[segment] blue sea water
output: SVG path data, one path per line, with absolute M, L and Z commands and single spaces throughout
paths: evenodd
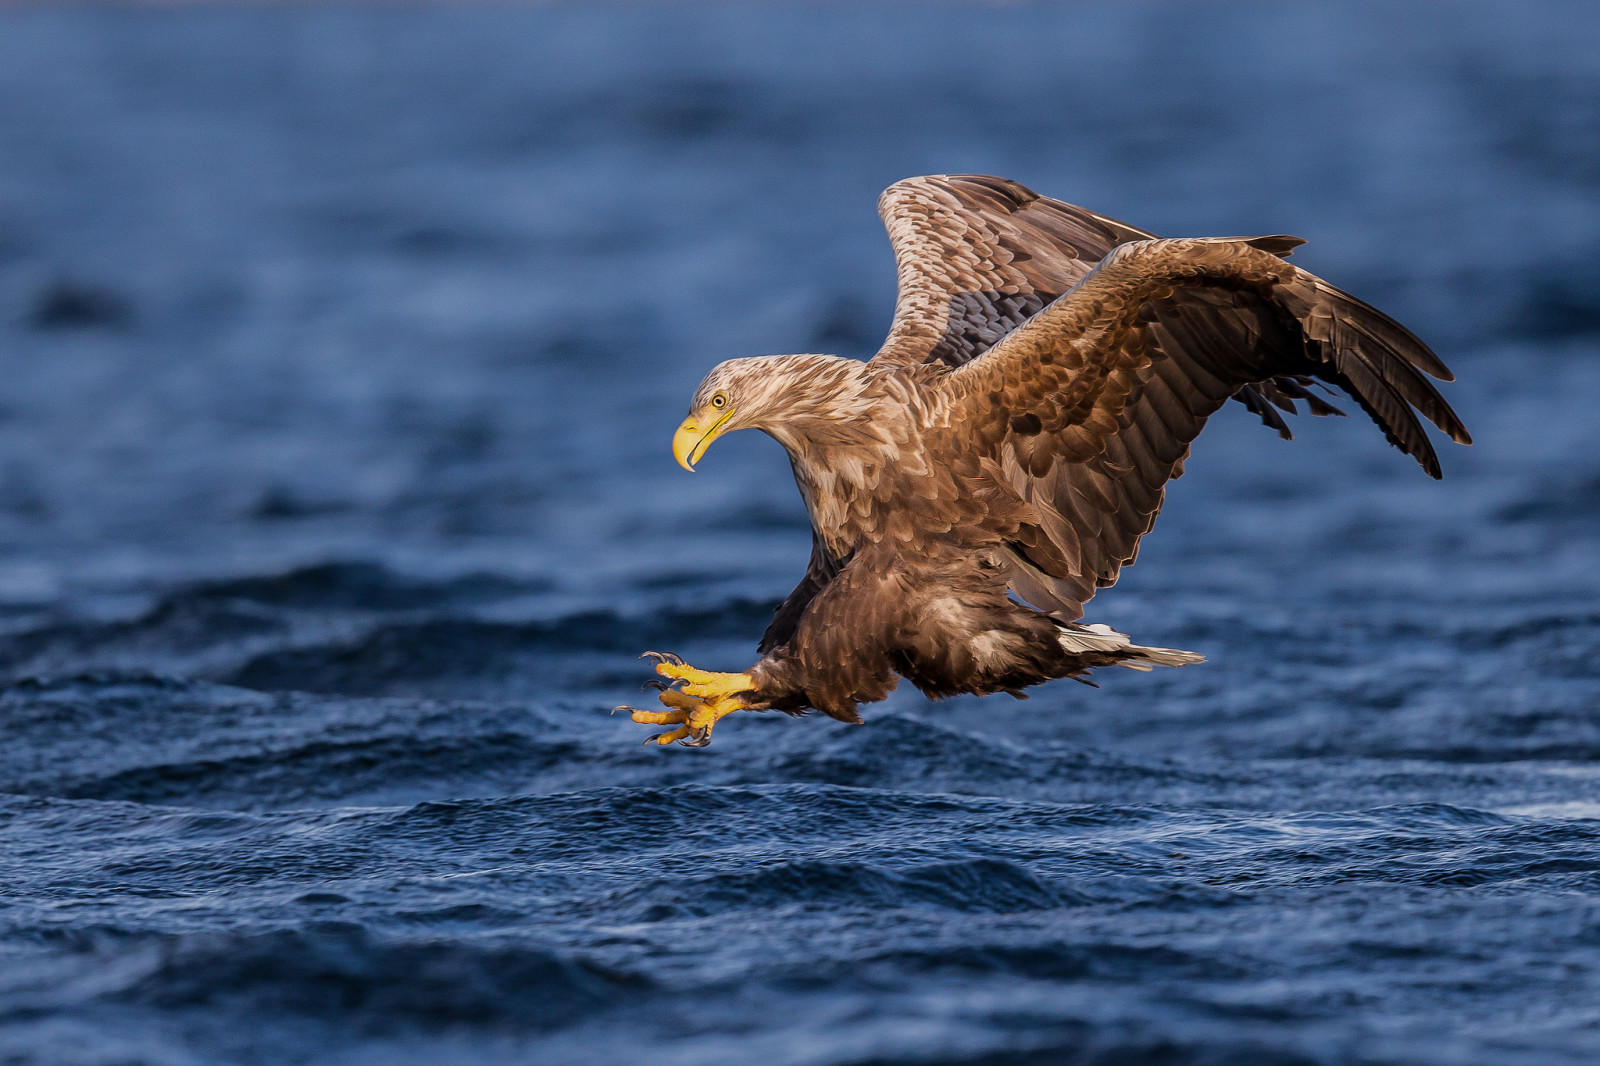
M 883 1066 L 1590 1063 L 1600 1058 L 1600 445 L 1600 23 L 1589 4 L 1191 4 L 9 7 L 0 14 L 0 1064 L 488 1064 Z M 1446 479 L 1434 484 L 1359 417 L 1302 422 L 1286 445 L 1237 408 L 1214 419 L 1137 564 L 1089 612 L 1149 643 L 1204 651 L 1205 666 L 1039 688 L 1028 702 L 893 696 L 861 726 L 753 715 L 724 722 L 707 750 L 643 750 L 647 730 L 606 712 L 641 697 L 641 649 L 669 648 L 713 669 L 746 666 L 771 609 L 804 569 L 808 529 L 779 448 L 747 434 L 721 441 L 691 478 L 666 448 L 697 378 L 721 358 L 779 350 L 871 354 L 893 310 L 893 265 L 873 209 L 880 188 L 911 173 L 995 172 L 1165 234 L 1300 233 L 1299 262 L 1413 325 L 1459 374 L 1446 392 L 1479 443 L 1441 446 Z

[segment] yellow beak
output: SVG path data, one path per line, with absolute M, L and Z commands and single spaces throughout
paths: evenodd
M 673 455 L 681 467 L 692 472 L 694 463 L 698 462 L 713 441 L 721 434 L 722 428 L 734 412 L 730 408 L 705 429 L 701 428 L 702 420 L 694 416 L 687 418 L 675 432 L 672 443 Z

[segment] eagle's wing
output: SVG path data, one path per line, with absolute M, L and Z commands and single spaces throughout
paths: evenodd
M 1097 588 L 1112 584 L 1155 522 L 1168 480 L 1179 475 L 1191 442 L 1210 415 L 1243 387 L 1264 382 L 1272 400 L 1289 398 L 1277 383 L 1322 380 L 1348 392 L 1398 446 L 1438 478 L 1439 461 L 1416 415 L 1420 412 L 1458 443 L 1471 443 L 1465 427 L 1421 372 L 1452 381 L 1451 373 L 1423 343 L 1391 318 L 1280 258 L 1302 241 L 1288 237 L 1135 241 L 1118 247 L 1072 289 L 975 360 L 941 377 L 934 387 L 949 390 L 959 419 L 977 439 L 969 442 L 1032 507 L 1037 523 L 1025 526 L 1014 546 L 1012 588 L 1042 610 L 1074 618 Z
M 899 292 L 891 331 L 873 363 L 906 366 L 925 364 L 959 366 L 976 357 L 1075 284 L 1111 249 L 1122 242 L 1153 236 L 1110 218 L 1042 196 L 1013 181 L 981 175 L 938 175 L 906 179 L 889 186 L 877 204 L 896 256 Z
M 935 175 L 905 179 L 887 188 L 877 204 L 897 260 L 898 300 L 890 332 L 873 363 L 900 366 L 925 364 L 957 367 L 971 361 L 1078 282 L 1116 245 L 1155 236 L 1118 220 L 1038 194 L 1013 180 L 983 175 Z M 1266 380 L 1243 384 L 1233 396 L 1286 439 L 1293 437 L 1277 408 L 1295 413 L 1294 399 L 1305 399 L 1315 415 L 1343 413 L 1306 390 L 1311 381 L 1301 376 L 1275 375 Z

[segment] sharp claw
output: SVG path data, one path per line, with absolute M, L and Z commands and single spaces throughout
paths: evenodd
M 711 738 L 709 729 L 701 729 L 693 732 L 679 741 L 683 746 L 698 748 L 708 746 Z
M 672 652 L 646 651 L 639 656 L 640 660 L 649 658 L 658 663 L 669 663 L 676 666 L 685 666 L 684 660 Z
M 618 712 L 623 711 L 629 712 L 630 714 L 641 710 L 642 709 L 625 705 L 618 705 L 612 709 L 609 713 L 613 715 Z
M 658 733 L 648 736 L 642 743 L 642 745 L 647 747 L 656 742 L 665 733 Z
M 643 689 L 652 689 L 658 691 L 667 691 L 670 687 L 668 683 L 659 679 L 652 679 L 644 682 L 642 686 Z

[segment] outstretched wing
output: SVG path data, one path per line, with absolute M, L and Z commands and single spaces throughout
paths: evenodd
M 983 175 L 934 175 L 901 180 L 883 192 L 878 207 L 896 257 L 899 290 L 895 316 L 886 342 L 873 360 L 875 364 L 960 366 L 974 359 L 1078 282 L 1115 246 L 1155 236 L 1113 218 L 1040 195 L 1013 180 Z M 1294 399 L 1305 399 L 1314 415 L 1343 413 L 1308 391 L 1309 379 L 1287 375 L 1242 385 L 1234 396 L 1286 440 L 1293 437 L 1277 409 L 1295 413 Z
M 1074 619 L 1097 588 L 1112 584 L 1156 519 L 1168 480 L 1179 475 L 1191 442 L 1214 410 L 1252 384 L 1273 402 L 1289 402 L 1293 389 L 1318 378 L 1347 392 L 1399 447 L 1437 478 L 1440 464 L 1416 414 L 1420 413 L 1460 444 L 1471 443 L 1464 426 L 1423 374 L 1450 381 L 1452 374 L 1422 342 L 1391 318 L 1280 258 L 1302 241 L 1291 237 L 1141 240 L 1119 246 L 1069 291 L 978 358 L 943 377 L 936 387 L 949 389 L 979 453 L 998 465 L 998 474 L 1032 505 L 1036 518 L 1014 542 L 1013 590 L 1038 608 Z
M 1016 182 L 984 175 L 938 175 L 912 178 L 895 183 L 882 194 L 878 207 L 895 253 L 899 290 L 894 320 L 885 343 L 873 362 L 896 365 L 939 364 L 955 367 L 977 357 L 1076 283 L 1112 248 L 1126 241 L 1153 236 L 1116 220 L 1039 195 Z

